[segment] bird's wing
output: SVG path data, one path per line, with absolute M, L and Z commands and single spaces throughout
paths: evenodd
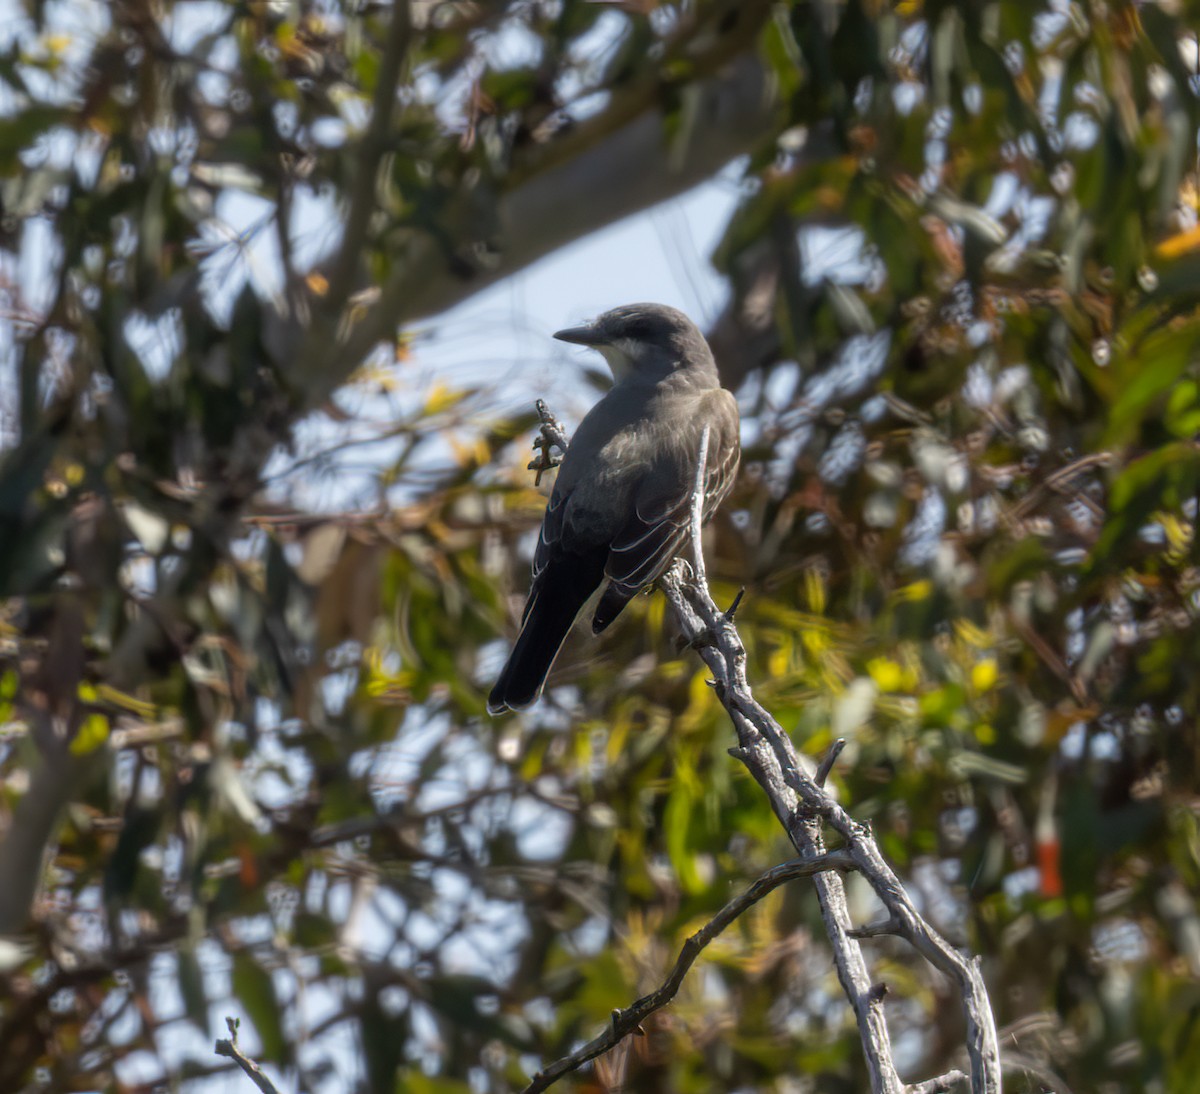
M 613 592 L 630 599 L 640 589 L 658 578 L 690 538 L 691 504 L 705 422 L 710 425 L 704 484 L 703 520 L 708 519 L 732 487 L 740 454 L 737 408 L 731 393 L 719 388 L 708 395 L 688 421 L 677 440 L 651 468 L 634 499 L 633 514 L 611 543 L 606 570 Z
M 528 615 L 535 598 L 533 594 L 537 587 L 539 578 L 547 568 L 559 545 L 562 537 L 568 491 L 561 490 L 556 482 L 545 512 L 533 558 L 532 569 L 533 587 L 523 615 L 523 622 Z

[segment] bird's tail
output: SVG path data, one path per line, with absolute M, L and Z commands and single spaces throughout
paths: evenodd
M 488 698 L 488 711 L 492 714 L 528 706 L 539 696 L 548 673 L 579 611 L 599 583 L 603 573 L 603 561 L 595 568 L 582 561 L 580 565 L 550 565 L 537 577 L 516 643 Z

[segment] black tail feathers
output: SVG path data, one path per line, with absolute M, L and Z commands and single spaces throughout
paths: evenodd
M 528 706 L 538 698 L 548 673 L 578 613 L 603 576 L 603 561 L 597 566 L 590 566 L 583 559 L 551 563 L 535 580 L 521 630 L 513 649 L 488 698 L 488 711 L 492 714 Z
M 609 626 L 638 592 L 638 588 L 631 590 L 620 584 L 613 582 L 608 585 L 601 597 L 594 613 L 592 627 L 593 633 L 598 635 Z

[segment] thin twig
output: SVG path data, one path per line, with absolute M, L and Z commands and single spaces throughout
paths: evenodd
M 824 787 L 830 773 L 846 744 L 845 738 L 839 737 L 833 742 L 817 768 L 814 779 L 818 787 Z
M 677 993 L 688 971 L 699 955 L 720 933 L 749 908 L 775 889 L 788 881 L 828 871 L 844 871 L 854 868 L 851 859 L 840 850 L 813 859 L 788 861 L 772 868 L 761 875 L 743 892 L 725 904 L 715 916 L 685 941 L 670 973 L 659 987 L 624 1010 L 614 1011 L 608 1028 L 590 1042 L 535 1075 L 522 1094 L 535 1094 L 546 1089 L 561 1077 L 619 1044 L 626 1036 L 637 1031 L 642 1021 L 671 1001 Z
M 959 1085 L 968 1081 L 968 1076 L 960 1070 L 953 1070 L 944 1074 L 919 1083 L 910 1085 L 907 1089 L 906 1094 L 944 1094 Z
M 280 1094 L 277 1088 L 261 1070 L 257 1064 L 242 1053 L 237 1044 L 237 1037 L 240 1020 L 227 1016 L 226 1023 L 231 1035 L 229 1039 L 220 1039 L 216 1041 L 214 1050 L 217 1055 L 231 1059 L 239 1066 L 264 1094 Z
M 899 924 L 894 920 L 892 918 L 852 928 L 848 933 L 853 939 L 864 939 L 899 934 Z
M 184 735 L 187 726 L 182 718 L 169 718 L 160 722 L 146 723 L 115 730 L 109 736 L 109 747 L 115 751 L 158 743 L 162 741 L 176 739 Z

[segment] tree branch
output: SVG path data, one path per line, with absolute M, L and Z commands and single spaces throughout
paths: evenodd
M 707 587 L 707 578 L 703 552 L 699 546 L 702 541 L 703 517 L 703 504 L 706 492 L 706 480 L 711 424 L 707 422 L 703 425 L 694 480 L 691 511 L 690 516 L 690 530 L 692 541 L 696 546 L 693 559 L 694 571 L 694 581 L 703 587 Z
M 765 790 L 775 812 L 802 858 L 820 858 L 825 852 L 819 812 L 813 806 L 833 802 L 816 783 L 813 762 L 798 755 L 784 729 L 753 699 L 745 673 L 746 654 L 731 620 L 717 609 L 704 581 L 684 579 L 684 563 L 677 559 L 660 583 L 685 634 L 715 674 L 718 696 L 733 720 L 740 741 L 735 753 Z M 831 942 L 839 980 L 854 1010 L 873 1091 L 879 1094 L 901 1094 L 903 1087 L 891 1055 L 890 1035 L 882 1009 L 883 994 L 872 981 L 858 942 L 849 935 L 852 927 L 842 879 L 824 874 L 814 881 L 827 934 Z M 702 538 L 698 530 L 702 521 L 703 489 L 693 491 L 692 507 L 693 557 L 702 560 Z M 806 801 L 799 788 L 806 785 L 812 789 L 811 800 Z
M 214 1050 L 217 1055 L 231 1059 L 246 1073 L 263 1094 L 280 1094 L 277 1088 L 261 1070 L 257 1064 L 242 1053 L 237 1044 L 238 1028 L 241 1020 L 227 1017 L 226 1022 L 231 1035 L 229 1039 L 220 1039 L 215 1042 Z
M 816 784 L 782 727 L 753 699 L 745 674 L 746 653 L 736 630 L 715 605 L 707 589 L 684 581 L 678 561 L 661 584 L 687 637 L 708 639 L 697 648 L 717 680 L 717 693 L 733 720 L 739 739 L 737 754 L 768 794 L 776 813 L 803 856 L 823 853 L 822 824 L 836 832 L 889 913 L 896 934 L 907 939 L 924 958 L 957 983 L 963 999 L 973 1089 L 983 1094 L 998 1094 L 1000 1087 L 999 1047 L 992 1012 L 977 959 L 965 959 L 921 917 L 896 875 L 887 865 L 867 826 L 858 823 Z M 824 874 L 815 879 L 842 984 L 855 1011 L 872 1075 L 873 1091 L 901 1091 L 892 1061 L 887 1029 L 846 910 L 844 890 L 839 878 Z
M 628 1009 L 615 1011 L 608 1029 L 588 1043 L 535 1075 L 522 1094 L 535 1094 L 546 1089 L 561 1077 L 619 1044 L 626 1036 L 637 1031 L 643 1020 L 669 1003 L 676 995 L 688 971 L 699 955 L 721 932 L 748 909 L 782 884 L 797 878 L 813 876 L 826 871 L 845 871 L 854 868 L 852 860 L 842 852 L 834 851 L 815 859 L 793 860 L 778 865 L 765 872 L 743 892 L 725 904 L 711 920 L 686 940 L 669 975 L 655 991 L 638 999 Z
M 357 150 L 356 186 L 350 201 L 342 242 L 329 279 L 329 298 L 337 308 L 343 307 L 352 289 L 366 240 L 371 217 L 376 208 L 377 176 L 379 167 L 389 143 L 403 63 L 407 55 L 412 35 L 412 19 L 409 0 L 395 0 L 374 91 L 370 118 Z
M 337 345 L 323 329 L 319 338 L 293 327 L 285 340 L 309 406 L 319 405 L 374 346 L 392 336 L 398 324 L 434 316 L 576 239 L 685 191 L 711 177 L 732 160 L 750 151 L 771 132 L 773 88 L 752 47 L 755 33 L 770 16 L 771 5 L 757 0 L 745 6 L 738 35 L 714 37 L 705 53 L 687 58 L 689 81 L 683 86 L 699 125 L 674 143 L 665 137 L 669 113 L 660 79 L 647 79 L 613 92 L 603 110 L 521 154 L 504 180 L 493 211 L 498 237 L 489 243 L 489 261 L 467 272 L 449 267 L 443 242 L 416 228 L 395 242 L 390 275 L 380 287 L 375 304 Z M 339 302 L 330 292 L 325 301 Z
M 979 1094 L 1001 1094 L 998 1034 L 977 958 L 966 959 L 923 920 L 899 879 L 885 861 L 868 827 L 855 821 L 820 785 L 841 749 L 833 748 L 820 768 L 797 753 L 785 729 L 754 699 L 746 674 L 747 654 L 730 615 L 719 611 L 705 583 L 686 576 L 686 565 L 677 558 L 660 582 L 688 644 L 694 647 L 713 673 L 716 692 L 734 724 L 739 745 L 730 752 L 744 763 L 765 792 L 803 862 L 825 862 L 824 827 L 832 829 L 843 841 L 843 850 L 869 883 L 888 913 L 887 930 L 906 939 L 921 955 L 958 985 L 965 1014 L 972 1089 Z M 841 984 L 854 1010 L 874 1094 L 903 1094 L 907 1089 L 899 1077 L 891 1054 L 890 1037 L 882 1007 L 885 986 L 873 983 L 857 938 L 876 932 L 853 927 L 841 877 L 824 870 L 813 877 Z M 698 530 L 702 522 L 704 493 L 702 474 L 697 477 L 692 500 L 692 534 L 697 573 L 703 574 L 702 543 Z M 948 1075 L 915 1088 L 936 1091 Z
M 394 259 L 393 272 L 369 314 L 351 329 L 340 347 L 337 332 L 344 301 L 333 285 L 314 309 L 312 326 L 265 307 L 263 340 L 276 364 L 286 369 L 303 404 L 295 413 L 321 405 L 378 342 L 389 337 L 399 324 L 447 309 L 573 240 L 693 187 L 757 144 L 771 130 L 770 85 L 762 65 L 749 47 L 753 29 L 769 16 L 770 5 L 756 1 L 743 18 L 744 35 L 715 42 L 706 55 L 688 60 L 693 79 L 686 92 L 694 96 L 704 133 L 673 145 L 663 136 L 668 115 L 659 83 L 650 80 L 614 96 L 594 117 L 536 148 L 515 171 L 516 182 L 500 196 L 497 212 L 504 243 L 495 263 L 466 278 L 448 268 L 442 246 L 427 233 L 414 233 Z M 16 886 L 0 885 L 0 935 L 23 930 L 41 873 L 40 862 L 72 790 L 97 759 L 69 756 L 62 761 L 66 771 L 40 760 L 34 770 L 37 794 L 26 807 L 37 817 L 0 835 L 0 879 L 18 878 Z M 395 88 L 411 31 L 397 6 L 389 32 L 388 60 L 380 69 L 371 121 L 360 148 L 359 180 L 343 241 L 330 271 L 334 283 L 362 251 L 349 245 L 373 206 L 378 159 L 375 130 L 386 140 L 394 115 Z M 160 638 L 157 624 L 143 611 L 111 659 L 130 686 L 140 679 L 144 651 Z M 259 466 L 290 422 L 271 432 L 256 423 L 241 439 L 240 469 Z M 375 166 L 369 171 L 362 169 L 370 157 Z
M 776 812 L 802 856 L 823 854 L 822 825 L 827 825 L 844 840 L 846 848 L 895 923 L 895 933 L 908 940 L 923 957 L 957 983 L 963 999 L 973 1089 L 983 1094 L 997 1094 L 1001 1090 L 998 1040 L 990 1004 L 977 959 L 965 959 L 921 917 L 896 875 L 886 863 L 867 826 L 858 823 L 816 783 L 779 723 L 753 699 L 745 673 L 746 653 L 735 628 L 716 606 L 706 588 L 684 580 L 677 561 L 661 584 L 687 637 L 709 639 L 697 648 L 717 680 L 717 693 L 733 720 L 739 739 L 737 754 L 767 793 Z M 892 1062 L 887 1028 L 850 921 L 841 879 L 824 873 L 815 880 L 841 983 L 855 1011 L 875 1091 L 903 1090 Z
M 909 1086 L 905 1094 L 944 1094 L 959 1085 L 968 1081 L 968 1075 L 958 1070 L 953 1070 L 940 1076 Z

